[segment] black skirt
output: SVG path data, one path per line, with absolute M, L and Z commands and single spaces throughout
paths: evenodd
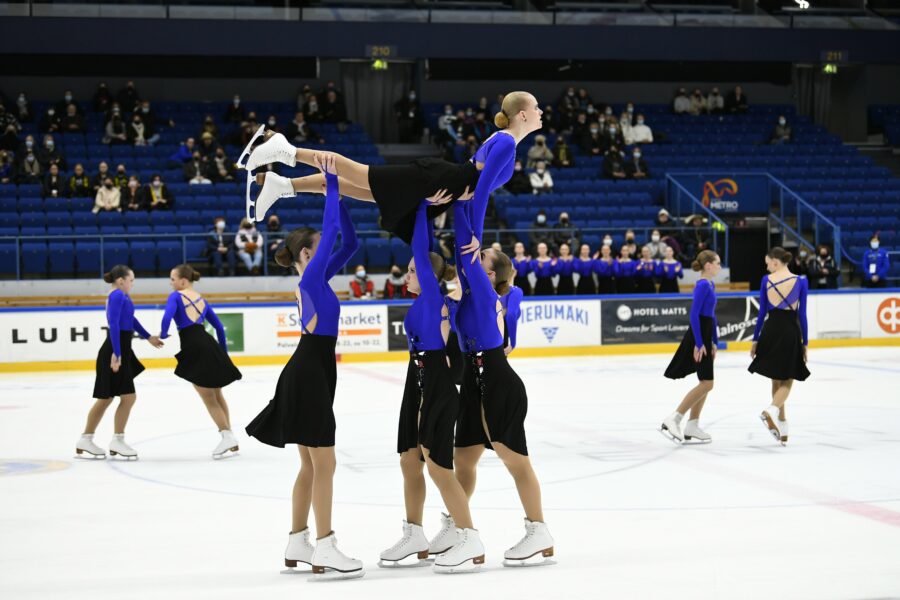
M 557 287 L 556 291 L 557 295 L 573 295 L 575 291 L 573 276 L 571 275 L 560 275 L 558 280 Z
M 581 276 L 580 275 L 576 290 L 577 295 L 593 295 L 597 293 L 597 288 L 594 281 L 593 274 L 588 276 Z
M 335 445 L 335 422 L 333 407 L 336 385 L 335 337 L 310 334 L 303 334 L 295 351 L 279 376 L 274 397 L 264 409 L 246 428 L 247 434 L 268 445 L 282 448 L 287 444 L 297 444 L 310 447 L 330 447 Z
M 96 361 L 96 372 L 93 397 L 99 399 L 108 399 L 124 395 L 135 393 L 134 379 L 145 369 L 132 350 L 133 331 L 120 330 L 120 338 L 121 364 L 117 373 L 113 373 L 110 367 L 113 350 L 110 338 L 108 334 L 98 353 Z
M 665 372 L 665 377 L 672 379 L 680 379 L 696 372 L 699 380 L 714 380 L 714 360 L 712 355 L 713 321 L 712 317 L 700 316 L 700 328 L 706 353 L 699 364 L 694 361 L 695 340 L 692 329 L 689 327 Z
M 450 363 L 451 376 L 455 385 L 461 385 L 462 380 L 463 366 L 464 358 L 460 349 L 458 339 L 456 332 L 452 331 L 449 334 L 446 346 L 446 353 Z
M 175 374 L 191 383 L 200 387 L 211 388 L 222 388 L 242 378 L 240 371 L 235 366 L 228 355 L 221 347 L 214 338 L 207 333 L 203 325 L 195 324 L 179 330 L 181 349 L 175 356 L 177 363 Z
M 524 425 L 527 409 L 527 393 L 522 381 L 509 364 L 503 348 L 499 347 L 486 351 L 466 354 L 463 375 L 463 381 L 460 397 L 460 410 L 456 433 L 455 447 L 466 447 L 483 444 L 492 450 L 491 441 L 502 443 L 518 454 L 528 456 Z M 486 435 L 482 419 L 482 407 L 491 439 Z
M 441 189 L 445 189 L 455 198 L 460 197 L 467 186 L 472 193 L 478 181 L 479 172 L 473 163 L 469 162 L 458 164 L 435 158 L 423 158 L 401 165 L 378 165 L 369 167 L 369 186 L 380 212 L 382 229 L 395 234 L 410 245 L 415 223 L 415 215 L 422 199 L 429 197 Z M 428 219 L 433 219 L 450 208 L 453 203 L 447 203 L 443 205 L 428 207 Z
M 771 309 L 758 339 L 756 356 L 747 369 L 752 373 L 757 373 L 774 380 L 792 380 L 804 381 L 811 375 L 803 359 L 802 334 L 797 314 L 793 310 Z
M 454 431 L 459 411 L 459 395 L 444 351 L 425 351 L 411 354 L 399 419 L 397 451 L 402 453 L 419 446 L 428 449 L 430 458 L 438 465 L 447 469 L 453 469 L 453 453 Z
M 516 276 L 514 280 L 514 285 L 518 287 L 523 290 L 523 295 L 528 296 L 532 293 L 530 280 L 527 275 L 525 276 Z
M 538 296 L 555 295 L 555 291 L 551 277 L 538 277 L 536 280 L 536 284 L 534 288 L 534 295 Z
M 680 293 L 680 289 L 676 279 L 672 279 L 662 278 L 660 284 L 659 293 Z
M 605 276 L 607 277 L 601 276 L 598 279 L 599 282 L 598 287 L 598 293 L 601 294 L 608 295 L 615 294 L 617 290 L 615 281 L 613 277 Z
M 637 293 L 651 294 L 656 293 L 656 288 L 653 279 L 648 277 L 637 277 Z
M 636 293 L 637 288 L 636 287 L 635 277 L 616 277 L 616 292 L 619 294 L 631 294 Z

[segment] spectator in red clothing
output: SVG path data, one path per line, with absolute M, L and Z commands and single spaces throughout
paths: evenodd
M 350 293 L 351 299 L 368 300 L 374 298 L 374 283 L 368 278 L 364 265 L 358 265 L 355 270 L 355 278 L 350 281 Z
M 383 291 L 383 299 L 400 299 L 410 297 L 406 283 L 406 278 L 401 269 L 398 265 L 393 265 L 390 274 L 385 283 Z

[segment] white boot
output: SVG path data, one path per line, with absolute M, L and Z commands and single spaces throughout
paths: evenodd
M 403 537 L 389 549 L 382 552 L 380 556 L 379 567 L 387 568 L 398 567 L 410 567 L 427 566 L 427 559 L 429 555 L 429 544 L 421 525 L 411 524 L 403 520 Z M 413 555 L 417 555 L 418 562 L 409 564 L 399 564 L 403 560 Z
M 264 165 L 279 162 L 292 167 L 296 166 L 296 154 L 297 148 L 289 143 L 285 136 L 280 133 L 276 133 L 263 143 L 252 150 L 247 160 L 245 168 L 250 172 Z M 248 152 L 250 147 L 255 140 L 257 136 L 253 137 L 244 152 Z M 243 152 L 240 158 L 245 157 Z
M 780 440 L 783 446 L 787 444 L 788 438 L 788 422 L 785 420 L 778 420 L 778 426 L 780 433 Z
M 238 443 L 234 435 L 231 430 L 222 430 L 220 432 L 222 439 L 213 451 L 212 455 L 213 459 L 220 459 L 228 456 L 228 452 L 236 453 L 239 449 Z
M 775 439 L 775 440 L 780 442 L 782 435 L 778 427 L 779 417 L 779 408 L 773 405 L 769 405 L 760 415 L 760 419 L 764 424 L 769 432 Z
M 479 571 L 485 560 L 484 548 L 477 530 L 473 529 L 457 529 L 458 543 L 446 552 L 438 555 L 435 560 L 434 572 L 447 574 L 472 572 Z
M 82 434 L 77 443 L 76 444 L 76 458 L 99 459 L 106 459 L 106 452 L 100 447 L 95 444 L 93 440 L 94 434 Z M 87 454 L 87 456 L 82 456 L 83 454 Z
M 683 431 L 685 443 L 689 442 L 696 443 L 711 443 L 711 436 L 699 427 L 699 421 L 695 419 L 696 420 L 688 420 Z
M 255 201 L 250 198 L 250 186 L 252 177 L 248 175 L 246 194 L 246 208 L 247 218 L 258 222 L 264 220 L 267 212 L 280 198 L 295 197 L 296 195 L 290 179 L 269 171 L 265 176 L 262 188 Z
M 124 434 L 115 434 L 109 445 L 109 452 L 112 457 L 118 455 L 125 459 L 130 460 L 139 458 L 137 452 L 126 443 L 124 439 Z
M 307 528 L 299 532 L 289 534 L 288 544 L 285 553 L 284 563 L 288 568 L 281 573 L 288 574 L 300 573 L 300 571 L 293 571 L 299 562 L 312 566 L 312 559 L 315 548 L 310 542 L 310 536 L 309 529 Z
M 447 551 L 458 543 L 458 531 L 452 517 L 445 513 L 442 513 L 441 522 L 442 520 L 442 528 L 434 538 L 429 542 L 429 554 L 434 555 L 443 553 Z
M 316 579 L 349 579 L 361 577 L 365 575 L 362 561 L 346 557 L 337 547 L 337 541 L 334 532 L 322 539 L 317 540 L 315 550 L 312 557 L 312 570 Z
M 546 524 L 541 522 L 531 521 L 525 518 L 526 535 L 517 544 L 505 552 L 504 566 L 537 566 L 556 563 L 550 559 L 554 554 L 554 541 Z M 525 562 L 539 553 L 543 560 L 535 562 Z
M 678 444 L 682 443 L 684 439 L 680 424 L 684 416 L 678 412 L 674 412 L 663 421 L 659 430 L 665 436 L 672 441 Z

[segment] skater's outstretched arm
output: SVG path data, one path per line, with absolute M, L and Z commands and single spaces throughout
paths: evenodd
M 330 258 L 326 270 L 326 279 L 329 280 L 341 269 L 342 269 L 350 258 L 359 249 L 359 241 L 351 218 L 345 202 L 339 200 L 339 217 L 341 236 L 341 247 Z
M 808 331 L 807 308 L 808 278 L 802 277 L 798 279 L 797 283 L 800 287 L 799 297 L 798 316 L 800 324 L 803 344 L 804 346 L 808 345 Z
M 333 173 L 326 172 L 326 200 L 321 235 L 317 251 L 307 266 L 303 275 L 304 279 L 309 278 L 315 281 L 327 282 L 326 269 L 331 258 L 331 250 L 334 246 L 338 233 L 339 193 L 337 176 Z
M 216 332 L 218 342 L 221 348 L 227 353 L 227 341 L 225 328 L 211 306 L 207 302 L 206 319 L 212 325 Z
M 413 257 L 422 297 L 433 299 L 441 299 L 440 286 L 431 266 L 431 260 L 429 254 L 433 234 L 427 215 L 428 202 L 423 200 L 417 210 L 412 243 Z
M 700 322 L 700 318 L 703 306 L 711 292 L 711 281 L 700 278 L 695 285 L 690 315 L 690 323 L 691 329 L 695 342 L 695 346 L 698 350 L 704 346 Z
M 175 315 L 177 310 L 177 302 L 181 295 L 177 292 L 172 292 L 167 299 L 161 323 L 160 334 L 160 339 L 165 339 L 169 337 L 169 330 L 171 322 Z
M 120 323 L 126 299 L 126 295 L 121 290 L 116 289 L 109 295 L 107 303 L 107 319 L 110 339 L 114 355 L 121 358 L 121 351 L 120 336 L 121 328 Z
M 475 189 L 475 193 L 472 203 L 471 224 L 476 238 L 481 242 L 483 235 L 483 229 L 485 216 L 490 196 L 495 189 L 507 181 L 501 181 L 504 172 L 515 158 L 516 141 L 511 135 L 498 133 L 489 149 Z
M 768 276 L 763 276 L 760 285 L 760 294 L 758 302 L 759 306 L 759 310 L 758 319 L 755 328 L 753 338 L 753 342 L 757 342 L 759 338 L 768 309 L 768 298 L 767 294 L 768 284 Z
M 510 348 L 515 349 L 516 345 L 517 325 L 518 320 L 521 313 L 521 303 L 524 295 L 522 290 L 517 287 L 512 287 L 508 295 L 507 306 L 507 310 L 505 316 L 506 327 L 508 332 Z

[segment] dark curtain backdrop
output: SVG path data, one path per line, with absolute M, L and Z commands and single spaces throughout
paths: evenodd
M 812 117 L 815 123 L 823 126 L 828 127 L 830 119 L 829 117 L 831 105 L 831 76 L 823 73 L 820 65 L 796 65 L 794 73 L 794 86 L 798 112 L 800 115 Z
M 414 64 L 390 62 L 387 70 L 372 70 L 370 62 L 341 61 L 341 78 L 350 121 L 362 124 L 369 135 L 375 143 L 397 143 L 399 138 L 397 124 L 393 109 L 394 103 L 404 97 L 413 86 Z

